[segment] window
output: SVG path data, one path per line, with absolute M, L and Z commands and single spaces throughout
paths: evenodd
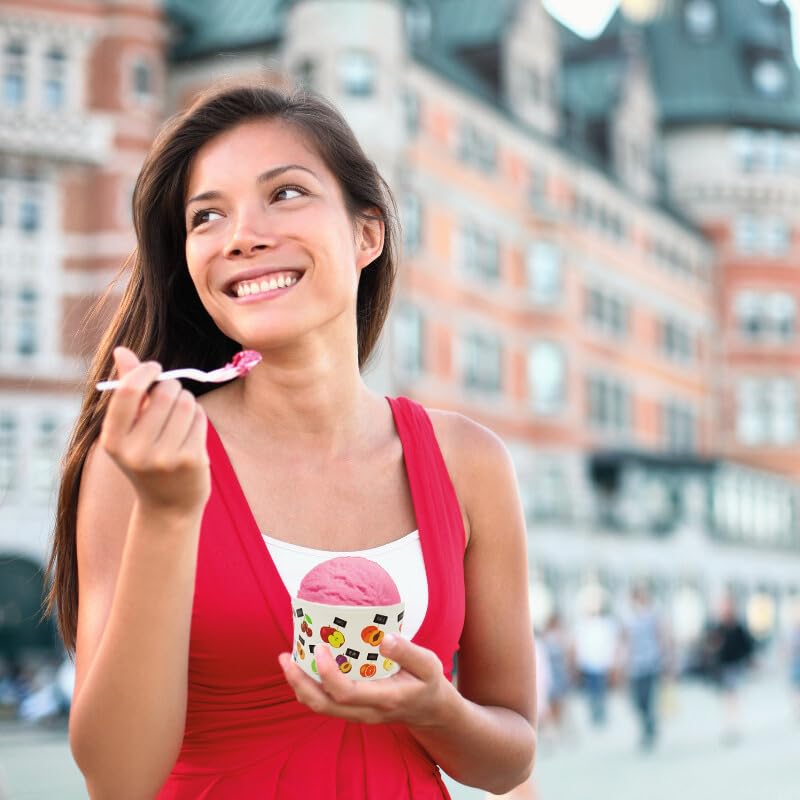
M 498 279 L 500 274 L 499 255 L 499 247 L 497 239 L 494 235 L 470 226 L 462 231 L 461 240 L 463 265 L 466 272 L 476 277 L 486 280 L 494 281 Z
M 759 217 L 749 214 L 743 214 L 736 219 L 734 225 L 734 240 L 737 250 L 744 255 L 753 255 L 782 256 L 788 253 L 790 245 L 790 228 L 785 219 L 773 217 Z
M 419 250 L 422 239 L 422 210 L 419 196 L 412 192 L 408 192 L 403 195 L 401 202 L 401 221 L 405 254 L 409 256 L 414 254 Z
M 617 296 L 598 288 L 588 288 L 585 294 L 585 317 L 593 324 L 616 337 L 622 337 L 628 332 L 630 321 L 629 305 Z
M 150 64 L 140 59 L 134 64 L 132 72 L 133 93 L 138 100 L 146 100 L 152 96 L 154 92 L 153 77 L 153 70 Z
M 467 387 L 493 392 L 500 391 L 502 384 L 502 345 L 498 336 L 472 332 L 465 335 L 463 340 L 464 368 L 464 382 Z
M 316 82 L 316 74 L 317 68 L 313 59 L 309 58 L 304 58 L 297 63 L 294 71 L 298 82 L 307 90 L 313 90 Z
M 772 381 L 771 389 L 772 395 L 772 441 L 777 444 L 789 444 L 795 442 L 797 438 L 797 386 L 791 379 L 778 379 Z
M 561 254 L 560 250 L 555 244 L 547 242 L 536 242 L 528 247 L 526 253 L 526 270 L 529 292 L 535 302 L 541 304 L 549 304 L 557 302 L 561 298 L 562 286 L 562 275 Z
M 483 133 L 474 125 L 470 122 L 462 122 L 459 131 L 459 157 L 464 162 L 476 166 L 486 172 L 491 172 L 495 170 L 497 157 L 496 146 L 493 138 L 488 134 Z
M 741 443 L 748 445 L 769 444 L 784 445 L 797 441 L 797 388 L 795 382 L 788 378 L 747 378 L 740 382 L 737 392 L 737 437 Z
M 417 92 L 409 89 L 403 95 L 405 122 L 406 131 L 409 136 L 414 136 L 419 132 L 421 107 L 419 96 Z
M 694 345 L 691 333 L 679 322 L 672 320 L 665 320 L 661 326 L 661 346 L 663 351 L 669 358 L 680 361 L 686 362 L 692 360 L 694 355 Z
M 360 97 L 367 97 L 375 93 L 376 69 L 375 62 L 372 55 L 363 51 L 351 50 L 341 56 L 339 64 L 339 77 L 342 91 L 349 96 Z
M 22 198 L 19 209 L 19 227 L 24 233 L 32 234 L 39 230 L 40 226 L 40 209 L 38 197 L 29 195 Z
M 36 354 L 38 348 L 37 335 L 37 311 L 38 299 L 36 291 L 28 287 L 20 290 L 18 297 L 17 336 L 17 354 L 25 356 Z
M 621 381 L 603 376 L 593 376 L 587 379 L 588 417 L 590 423 L 600 429 L 622 433 L 632 429 L 632 400 L 630 391 Z
M 15 490 L 18 472 L 17 462 L 19 455 L 19 447 L 16 420 L 8 412 L 2 412 L 0 416 L 0 498 L 4 497 L 6 493 Z
M 31 457 L 31 483 L 33 491 L 38 501 L 44 503 L 51 499 L 58 467 L 59 451 L 61 443 L 59 438 L 57 421 L 53 418 L 48 416 L 39 420 L 35 434 Z
M 567 519 L 569 515 L 569 493 L 566 478 L 562 469 L 555 465 L 548 465 L 538 470 L 528 484 L 529 503 L 525 513 L 530 519 L 538 521 L 550 521 Z
M 65 80 L 66 56 L 60 48 L 53 48 L 46 53 L 45 63 L 44 102 L 47 110 L 58 110 L 63 107 L 65 99 Z
M 737 294 L 734 303 L 734 312 L 739 331 L 749 339 L 759 339 L 764 329 L 764 318 L 762 312 L 761 294 L 753 291 L 742 291 Z
M 793 338 L 795 330 L 796 310 L 796 302 L 794 297 L 788 294 L 780 292 L 768 294 L 767 301 L 767 313 L 771 330 L 778 339 L 787 340 Z
M 422 315 L 418 309 L 409 305 L 402 305 L 394 312 L 392 321 L 393 345 L 393 357 L 395 363 L 401 371 L 412 374 L 417 374 L 423 371 L 425 366 L 424 351 L 424 323 Z
M 765 57 L 758 60 L 752 68 L 752 78 L 754 87 L 762 94 L 768 97 L 778 97 L 784 94 L 788 87 L 788 72 L 785 64 L 774 57 Z
M 687 30 L 694 37 L 700 40 L 710 39 L 717 30 L 718 20 L 718 10 L 713 0 L 688 0 L 684 7 L 684 19 Z
M 566 369 L 565 358 L 562 348 L 557 344 L 550 342 L 540 342 L 535 344 L 529 354 L 528 365 L 529 394 L 533 399 L 533 407 L 536 412 L 544 415 L 555 414 L 562 410 L 566 396 Z
M 12 108 L 21 106 L 24 102 L 25 86 L 25 64 L 26 50 L 22 42 L 12 41 L 7 44 L 4 51 L 3 100 L 4 105 Z
M 530 171 L 530 177 L 528 193 L 529 201 L 532 208 L 542 210 L 547 204 L 547 187 L 548 181 L 546 172 L 542 168 L 534 167 Z
M 693 451 L 696 446 L 696 426 L 694 414 L 690 407 L 677 402 L 668 402 L 662 408 L 662 426 L 664 441 L 667 448 L 674 452 L 682 452 Z
M 735 295 L 734 310 L 738 330 L 746 338 L 752 340 L 788 341 L 794 337 L 796 320 L 796 302 L 793 296 L 785 292 L 761 292 L 750 290 L 744 290 Z

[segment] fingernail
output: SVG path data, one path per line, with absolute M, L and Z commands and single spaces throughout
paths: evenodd
M 387 632 L 384 636 L 383 641 L 384 646 L 388 648 L 393 648 L 397 641 L 397 637 L 393 634 Z

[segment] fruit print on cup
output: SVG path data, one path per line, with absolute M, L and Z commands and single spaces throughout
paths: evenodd
M 335 648 L 339 648 L 345 643 L 345 638 L 342 632 L 331 626 L 325 626 L 320 629 L 320 635 L 323 641 L 328 643 Z
M 336 656 L 336 662 L 341 672 L 345 673 L 345 674 L 350 672 L 352 668 L 352 665 L 346 656 L 340 654 Z
M 364 642 L 373 646 L 379 646 L 384 637 L 384 632 L 374 625 L 370 625 L 362 629 L 361 633 L 361 637 Z
M 374 664 L 370 663 L 367 663 L 362 665 L 359 671 L 361 676 L 368 678 L 373 677 L 376 673 L 376 668 Z

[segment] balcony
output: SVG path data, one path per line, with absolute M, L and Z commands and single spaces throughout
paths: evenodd
M 70 162 L 97 164 L 106 160 L 111 152 L 113 136 L 113 119 L 97 114 L 87 114 L 76 111 L 53 112 L 0 108 L 0 152 L 35 156 Z

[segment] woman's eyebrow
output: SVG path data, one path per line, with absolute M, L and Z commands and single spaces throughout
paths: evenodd
M 268 182 L 283 173 L 292 170 L 301 170 L 307 172 L 312 175 L 315 179 L 319 180 L 318 176 L 310 169 L 304 166 L 297 164 L 289 164 L 275 167 L 264 172 L 259 175 L 256 180 L 259 185 Z M 190 198 L 186 203 L 186 208 L 193 202 L 218 199 L 222 194 L 216 190 L 210 190 L 196 195 Z

